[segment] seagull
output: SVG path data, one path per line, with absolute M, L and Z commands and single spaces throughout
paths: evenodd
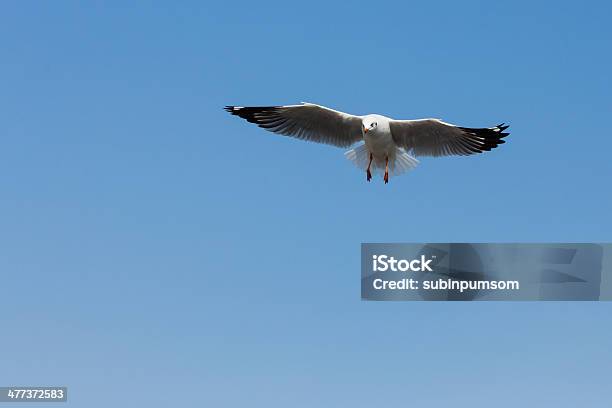
M 384 184 L 388 183 L 390 174 L 399 175 L 416 167 L 419 163 L 415 156 L 430 156 L 471 155 L 490 150 L 505 142 L 503 138 L 510 134 L 503 131 L 509 127 L 503 123 L 489 128 L 472 128 L 456 126 L 438 119 L 396 120 L 377 114 L 370 114 L 363 116 L 352 115 L 312 103 L 303 102 L 296 105 L 252 107 L 228 106 L 223 108 L 228 112 L 269 131 L 303 140 L 347 148 L 359 142 L 356 147 L 345 152 L 345 156 L 358 167 L 366 171 L 366 181 L 372 180 L 372 169 L 381 173 L 384 168 Z

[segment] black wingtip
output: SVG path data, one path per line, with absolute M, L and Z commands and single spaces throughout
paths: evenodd
M 501 132 L 502 132 L 508 128 L 509 128 L 509 125 L 505 125 L 505 123 L 502 123 L 496 126 L 499 130 Z
M 274 128 L 285 120 L 278 115 L 278 112 L 281 107 L 277 106 L 252 107 L 254 106 L 237 106 L 227 105 L 224 109 L 232 115 L 237 116 L 251 123 L 257 124 L 259 126 L 266 129 Z
M 504 123 L 500 123 L 499 125 L 489 128 L 466 128 L 460 127 L 466 134 L 466 138 L 463 142 L 468 150 L 473 153 L 476 153 L 484 151 L 489 151 L 504 143 L 503 138 L 509 135 L 509 132 L 504 132 L 509 126 Z

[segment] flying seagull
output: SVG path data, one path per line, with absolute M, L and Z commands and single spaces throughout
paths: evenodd
M 416 167 L 419 162 L 414 156 L 430 156 L 469 155 L 491 150 L 504 142 L 503 138 L 510 134 L 503 132 L 509 127 L 503 124 L 488 128 L 471 128 L 455 126 L 437 119 L 396 120 L 377 114 L 361 116 L 348 114 L 319 105 L 304 102 L 298 105 L 255 107 L 225 106 L 225 110 L 265 129 L 280 134 L 308 141 L 322 143 L 345 148 L 359 142 L 358 146 L 345 152 L 345 156 L 358 167 L 366 171 L 367 181 L 372 179 L 371 169 L 384 171 L 384 182 L 388 184 L 389 174 L 398 175 Z

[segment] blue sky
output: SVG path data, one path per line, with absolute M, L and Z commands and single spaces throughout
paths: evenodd
M 361 242 L 612 242 L 610 97 L 612 61 L 609 51 L 611 6 L 603 2 L 374 2 L 345 8 L 340 2 L 226 3 L 182 2 L 100 3 L 4 1 L 0 18 L 0 136 L 0 200 L 1 346 L 0 384 L 69 385 L 70 406 L 366 407 L 376 405 L 434 407 L 597 406 L 608 403 L 612 308 L 607 303 L 379 303 L 359 301 L 359 250 Z M 439 117 L 468 127 L 511 123 L 509 142 L 493 152 L 476 157 L 424 159 L 416 170 L 385 185 L 379 178 L 370 183 L 336 149 L 273 135 L 228 115 L 222 106 L 283 104 L 311 101 L 356 114 L 376 112 L 399 118 Z

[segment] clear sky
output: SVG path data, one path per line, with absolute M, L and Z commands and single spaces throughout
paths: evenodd
M 339 2 L 138 2 L 128 7 L 122 2 L 4 2 L 0 11 L 0 289 L 0 385 L 68 385 L 71 407 L 287 407 L 430 407 L 603 406 L 609 403 L 612 332 L 610 303 L 386 303 L 360 302 L 360 242 L 612 242 L 612 172 L 610 2 L 374 2 L 346 7 Z M 378 177 L 371 183 L 343 157 L 343 150 L 273 135 L 225 113 L 222 106 L 285 104 L 311 101 L 356 114 L 379 113 L 398 118 L 438 117 L 465 126 L 479 127 L 508 122 L 512 134 L 500 149 L 475 157 L 424 159 L 416 170 L 384 185 Z

